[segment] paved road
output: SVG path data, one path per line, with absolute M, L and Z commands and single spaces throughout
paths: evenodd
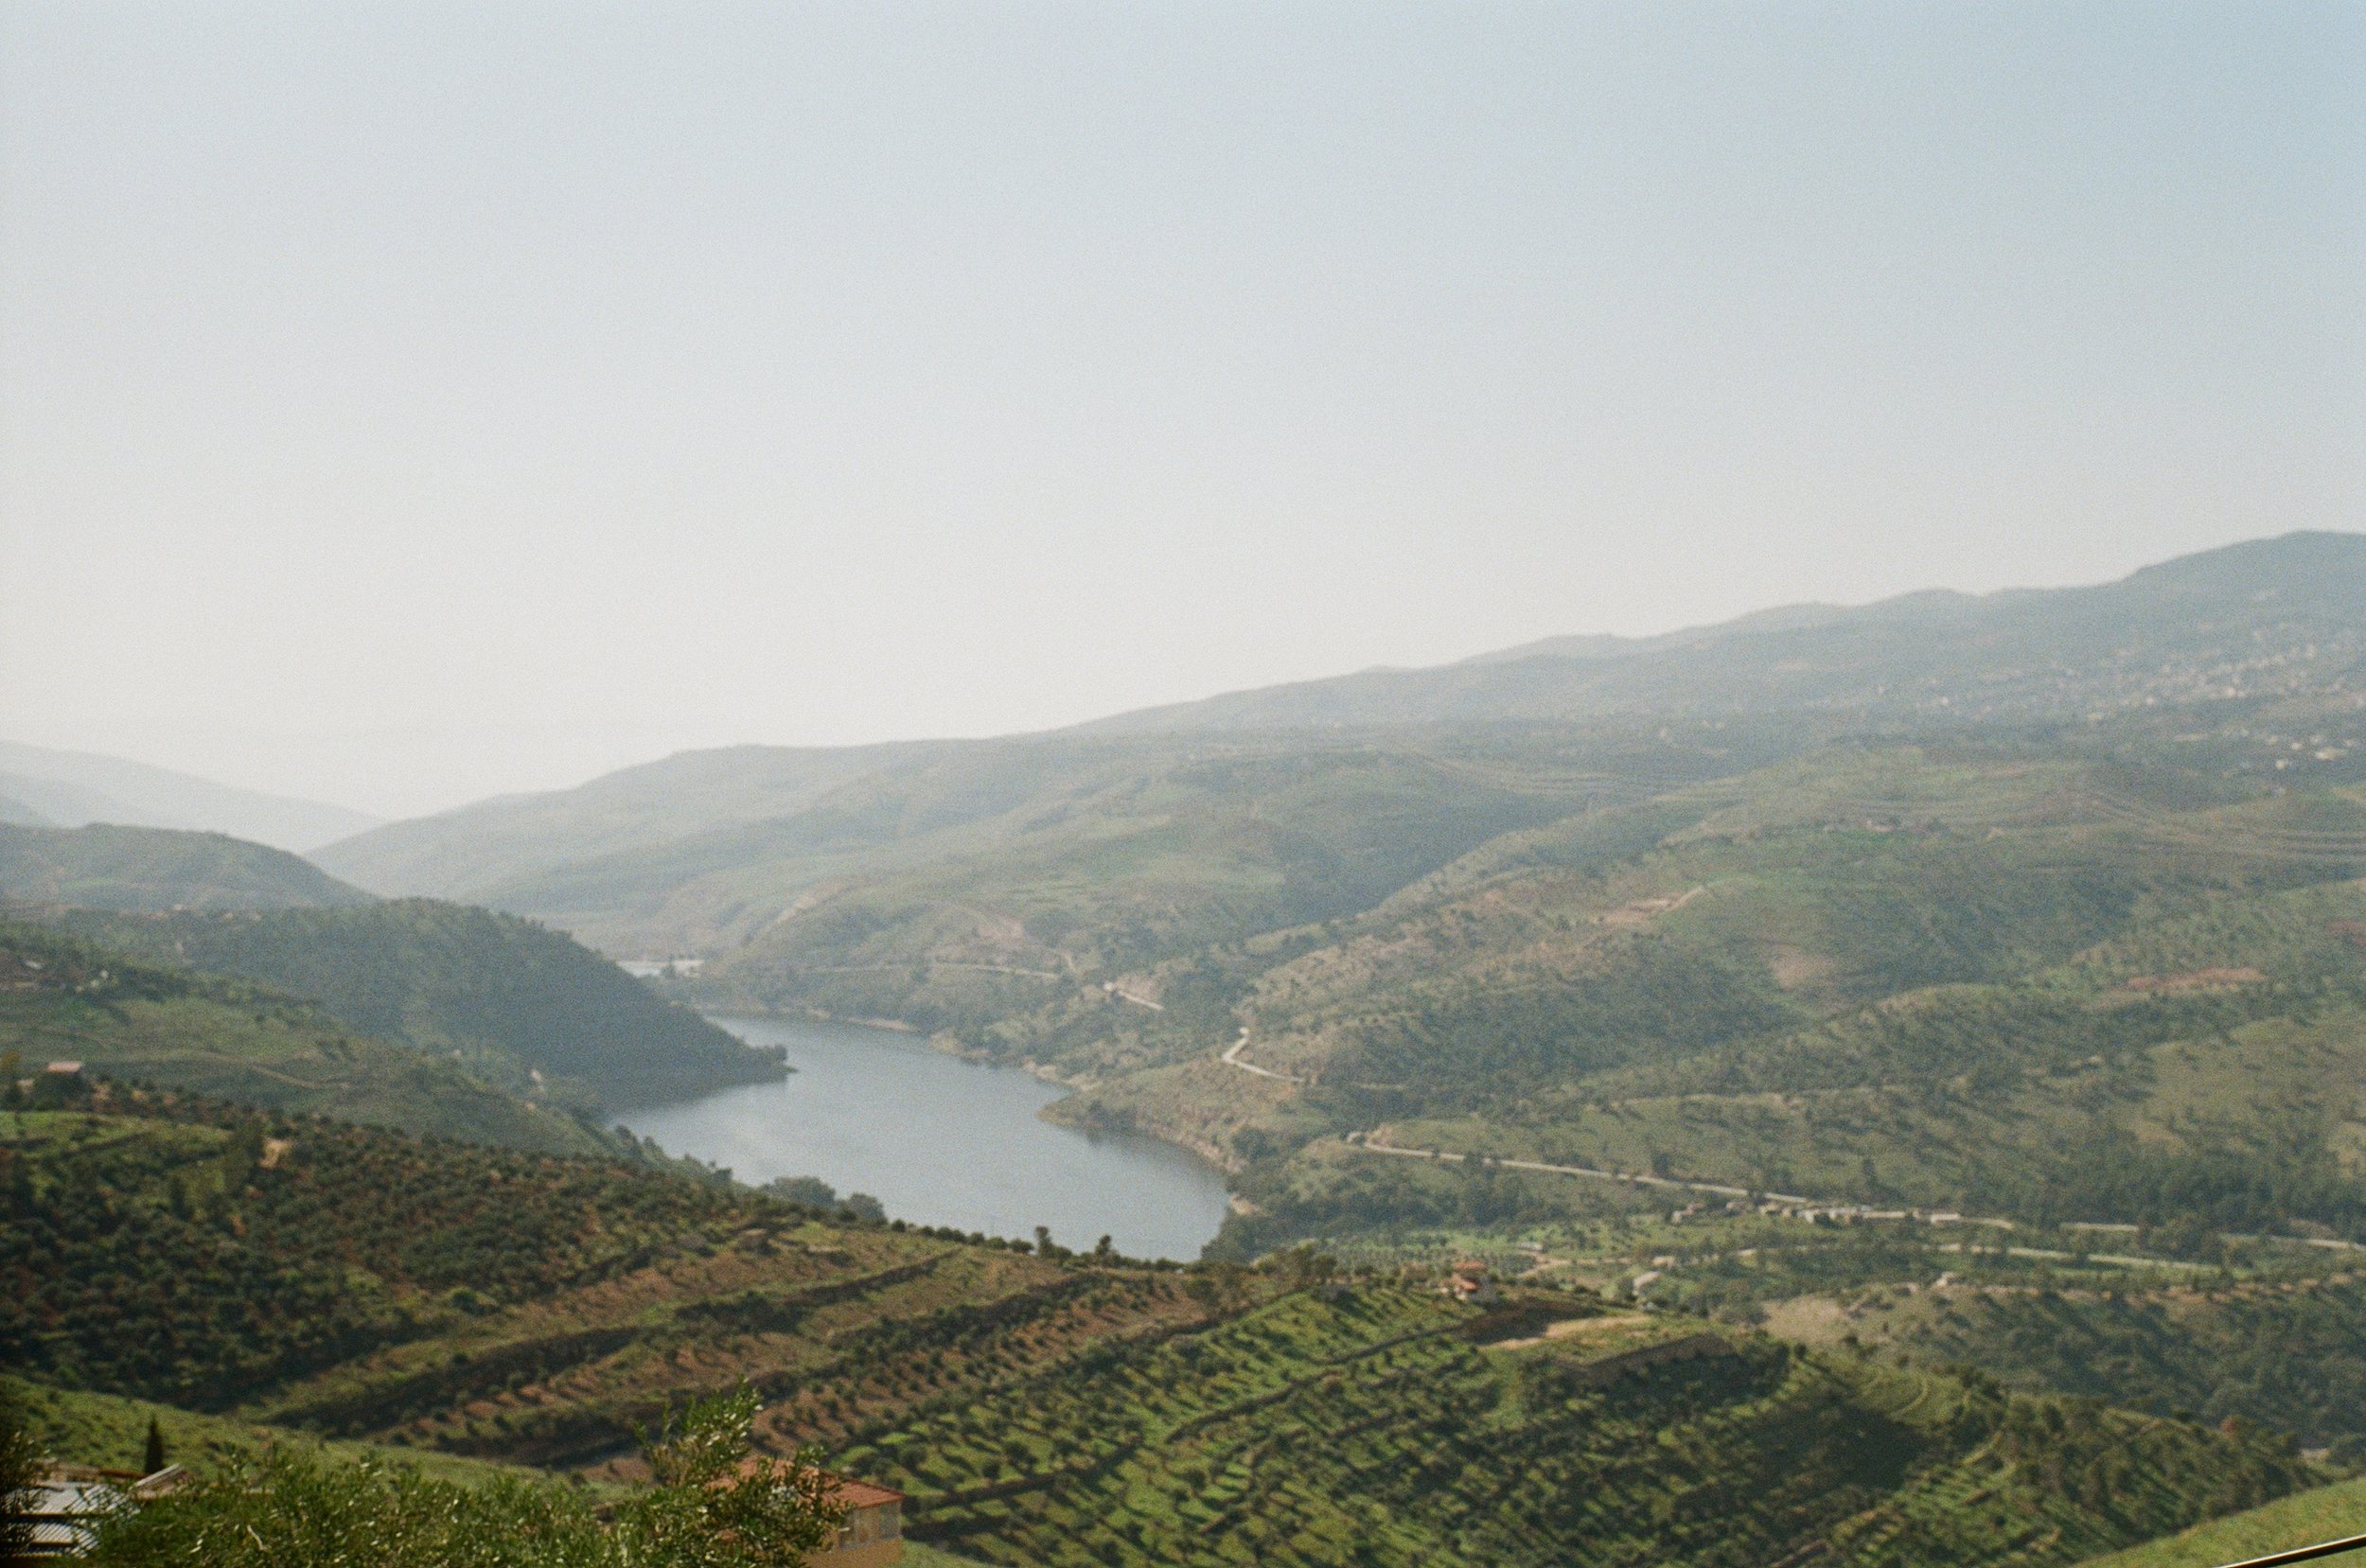
M 1773 1191 L 1759 1191 L 1754 1196 L 1775 1204 L 1871 1220 L 1904 1220 L 1982 1226 L 2007 1231 L 2018 1227 L 2010 1219 L 1919 1209 L 1875 1210 L 1858 1205 L 1834 1203 Z M 1745 1199 L 1754 1195 L 1750 1189 L 1599 1169 L 1515 1159 L 1497 1159 L 1493 1163 L 1504 1168 L 1620 1182 Z M 1383 1142 L 1367 1133 L 1355 1145 L 1375 1154 L 1460 1163 L 1471 1157 L 1461 1154 L 1405 1148 Z M 2111 1253 L 2086 1253 L 2090 1260 L 2126 1266 L 2209 1269 L 2218 1266 Z M 1991 1248 L 1957 1243 L 1940 1250 L 1998 1253 L 2032 1259 L 2071 1260 L 2080 1256 L 2070 1251 L 2015 1246 Z M 2366 1250 L 2357 1243 L 2334 1240 L 2228 1234 L 2227 1241 L 2279 1242 L 2343 1250 Z M 2119 1230 L 2126 1227 L 2089 1222 L 2071 1224 L 2063 1228 Z
M 1753 1197 L 1753 1189 L 1733 1186 L 1689 1181 L 1649 1174 L 1507 1158 L 1492 1161 L 1502 1168 L 1632 1183 L 1663 1189 L 1701 1192 L 1733 1198 Z M 1471 1156 L 1460 1154 L 1404 1148 L 1382 1142 L 1368 1134 L 1360 1141 L 1360 1147 L 1374 1153 L 1460 1163 Z M 1766 1200 L 1795 1207 L 1823 1207 L 1811 1198 L 1765 1190 L 1755 1194 Z

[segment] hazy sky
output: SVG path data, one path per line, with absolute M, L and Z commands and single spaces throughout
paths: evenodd
M 996 732 L 1375 663 L 1430 663 L 1551 633 L 1660 630 L 1779 601 L 2100 579 L 2179 551 L 2366 514 L 2366 5 L 1994 3 L 1004 5 L 0 4 L 0 734 L 114 752 L 395 813 L 564 782 L 690 745 Z

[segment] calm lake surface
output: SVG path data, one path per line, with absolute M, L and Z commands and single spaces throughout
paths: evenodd
M 1082 1131 L 1040 1120 L 1036 1112 L 1068 1092 L 1018 1069 L 964 1062 L 896 1032 L 808 1021 L 716 1016 L 713 1021 L 753 1044 L 782 1046 L 795 1072 L 784 1082 L 734 1087 L 691 1101 L 622 1112 L 615 1119 L 667 1149 L 730 1167 L 740 1179 L 757 1185 L 782 1175 L 816 1175 L 839 1190 L 875 1194 L 892 1217 L 1006 1237 L 1030 1237 L 1040 1224 L 1063 1245 L 1087 1249 L 1104 1233 L 1128 1256 L 1192 1260 L 1216 1232 L 1227 1209 L 1222 1172 L 1183 1150 L 1147 1137 Z

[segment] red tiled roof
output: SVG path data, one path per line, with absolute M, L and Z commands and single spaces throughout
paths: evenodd
M 907 1495 L 895 1489 L 847 1477 L 838 1477 L 839 1484 L 838 1494 L 850 1509 L 858 1510 L 904 1502 Z
M 835 1497 L 851 1510 L 856 1511 L 906 1501 L 906 1494 L 889 1488 L 825 1471 L 821 1472 L 835 1483 Z M 766 1467 L 784 1475 L 791 1470 L 791 1462 L 786 1459 L 750 1456 L 738 1467 L 737 1473 L 742 1476 L 751 1475 Z

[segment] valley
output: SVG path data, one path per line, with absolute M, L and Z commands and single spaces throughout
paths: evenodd
M 693 1100 L 617 1110 L 619 1123 L 670 1151 L 721 1166 L 750 1185 L 806 1176 L 875 1196 L 893 1214 L 919 1223 L 1009 1238 L 1030 1238 L 1040 1224 L 1061 1244 L 1087 1249 L 1104 1233 L 1128 1256 L 1196 1260 L 1228 1211 L 1223 1172 L 1170 1143 L 1136 1135 L 1094 1133 L 1047 1120 L 1039 1113 L 1066 1092 L 1016 1067 L 950 1056 L 907 1034 L 801 1019 L 717 1020 L 741 1037 L 784 1050 L 791 1077 L 715 1091 Z
M 1 1172 L 11 1207 L 0 1346 L 60 1433 L 115 1431 L 119 1400 L 161 1402 L 228 1464 L 243 1430 L 627 1489 L 644 1481 L 633 1436 L 683 1400 L 751 1389 L 763 1453 L 818 1445 L 847 1471 L 904 1491 L 912 1538 L 971 1562 L 1051 1565 L 1650 1562 L 2073 1565 L 2214 1521 L 2353 1518 L 2366 1417 L 2366 539 L 2305 534 L 2165 564 L 2105 588 L 1786 611 L 1661 639 L 1532 647 L 1437 671 L 1380 672 L 1003 740 L 693 752 L 564 790 L 373 829 L 301 859 L 234 839 L 142 828 L 0 826 Z M 692 958 L 634 978 L 607 959 Z
M 1985 1380 L 1792 1348 L 1752 1330 L 1613 1313 L 1583 1287 L 1523 1286 L 1492 1307 L 1458 1304 L 1414 1278 L 1289 1253 L 1258 1269 L 1162 1267 L 821 1214 L 688 1174 L 473 1149 L 114 1086 L 0 1119 L 11 1221 L 0 1271 L 21 1287 L 0 1314 L 0 1348 L 44 1384 L 157 1399 L 227 1418 L 226 1435 L 257 1427 L 631 1480 L 631 1433 L 680 1391 L 745 1381 L 769 1400 L 758 1444 L 821 1440 L 851 1470 L 906 1489 L 913 1533 L 977 1560 L 1040 1563 L 1421 1562 L 1471 1556 L 1544 1565 L 1575 1549 L 1617 1560 L 1752 1561 L 1805 1550 L 1862 1563 L 1949 1557 L 2060 1563 L 2280 1497 L 2326 1474 L 2267 1437 L 2000 1390 Z M 2097 1513 L 2080 1489 L 2109 1457 L 2115 1505 Z M 212 1307 L 191 1314 L 150 1287 L 164 1278 Z M 1609 1333 L 1539 1332 L 1592 1319 Z

